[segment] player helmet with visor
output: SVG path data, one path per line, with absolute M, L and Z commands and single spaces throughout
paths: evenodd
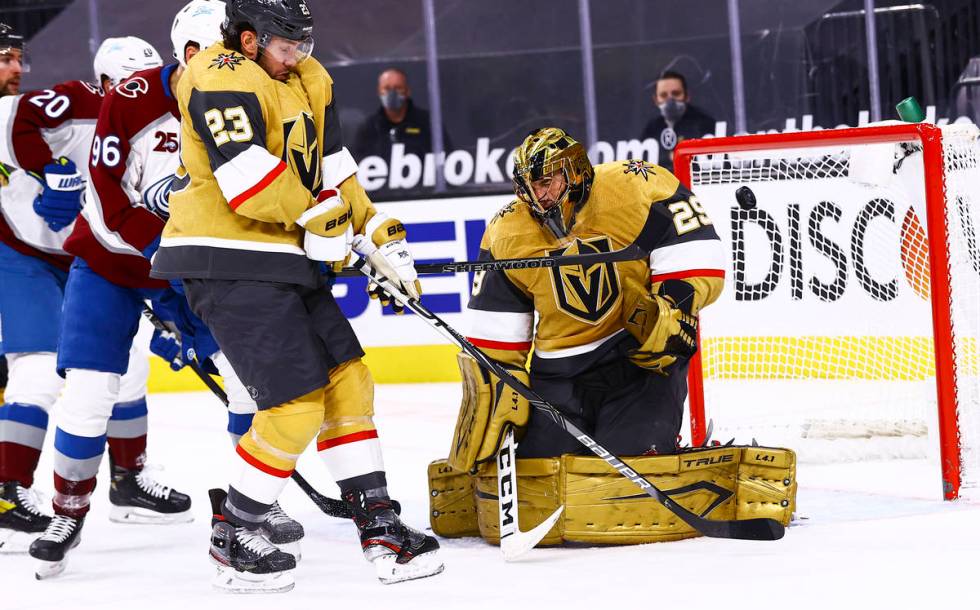
M 255 30 L 260 51 L 280 62 L 298 64 L 307 58 L 312 54 L 314 43 L 312 34 L 313 26 L 312 15 L 305 0 L 226 0 L 226 19 L 222 30 L 227 37 L 237 38 L 243 30 Z
M 4 23 L 0 23 L 0 56 L 5 57 L 14 57 L 21 63 L 21 71 L 25 73 L 29 72 L 29 65 L 27 61 L 25 44 L 23 36 L 15 31 L 13 27 Z

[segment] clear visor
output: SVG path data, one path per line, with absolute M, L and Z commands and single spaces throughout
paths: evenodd
M 0 67 L 6 68 L 11 66 L 16 63 L 20 65 L 22 73 L 26 73 L 30 72 L 30 68 L 26 52 L 22 48 L 6 46 L 8 47 L 0 47 Z
M 314 46 L 314 39 L 310 37 L 297 41 L 273 35 L 262 36 L 259 45 L 265 55 L 278 62 L 290 66 L 299 64 L 311 56 Z

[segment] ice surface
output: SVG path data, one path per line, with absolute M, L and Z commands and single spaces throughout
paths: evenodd
M 166 468 L 155 476 L 193 496 L 196 520 L 178 527 L 110 524 L 104 463 L 80 546 L 71 554 L 66 574 L 52 581 L 34 581 L 34 561 L 26 555 L 0 555 L 0 588 L 4 610 L 35 608 L 149 610 L 309 608 L 321 609 L 363 607 L 398 610 L 409 608 L 596 608 L 616 610 L 631 608 L 789 608 L 931 608 L 954 604 L 958 609 L 980 606 L 977 570 L 980 565 L 980 503 L 942 503 L 933 464 L 920 460 L 800 466 L 799 512 L 803 518 L 779 543 L 698 539 L 633 547 L 532 550 L 520 563 L 504 564 L 497 549 L 475 539 L 442 541 L 446 572 L 436 577 L 389 586 L 381 585 L 360 552 L 352 523 L 323 516 L 291 482 L 281 500 L 285 509 L 304 523 L 307 534 L 293 592 L 272 596 L 223 595 L 209 588 L 213 570 L 207 555 L 209 527 L 208 487 L 227 485 L 234 458 L 226 433 L 224 408 L 207 393 L 151 395 L 149 460 Z M 456 384 L 378 386 L 376 420 L 384 448 L 391 494 L 403 503 L 403 516 L 414 526 L 428 526 L 425 465 L 446 454 L 459 397 Z M 301 472 L 323 491 L 336 497 L 336 488 L 315 455 L 309 452 L 300 461 Z M 51 492 L 51 433 L 38 473 L 38 488 Z

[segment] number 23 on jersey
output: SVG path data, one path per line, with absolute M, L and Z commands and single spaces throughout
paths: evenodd
M 253 139 L 253 129 L 242 105 L 221 110 L 215 107 L 209 110 L 203 115 L 217 147 L 229 142 L 247 142 Z

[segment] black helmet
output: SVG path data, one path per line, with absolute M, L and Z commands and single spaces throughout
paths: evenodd
M 4 23 L 0 23 L 0 53 L 5 53 L 12 49 L 24 51 L 24 40 L 23 36 L 19 34 L 10 26 Z
M 236 35 L 245 29 L 253 29 L 260 37 L 267 36 L 277 36 L 296 41 L 303 41 L 312 38 L 313 21 L 311 13 L 305 0 L 226 0 L 226 20 L 223 28 L 231 35 Z
M 20 63 L 22 73 L 26 73 L 30 72 L 30 67 L 25 46 L 24 37 L 15 31 L 14 28 L 4 23 L 0 23 L 0 56 L 12 55 L 14 51 L 19 52 L 18 59 Z M 15 93 L 5 87 L 6 93 L 0 93 L 0 95 Z
M 227 0 L 226 5 L 226 18 L 221 30 L 227 46 L 240 50 L 238 42 L 242 32 L 250 30 L 256 33 L 260 53 L 267 53 L 284 61 L 289 58 L 297 64 L 309 57 L 312 53 L 314 43 L 312 35 L 313 19 L 305 0 Z

